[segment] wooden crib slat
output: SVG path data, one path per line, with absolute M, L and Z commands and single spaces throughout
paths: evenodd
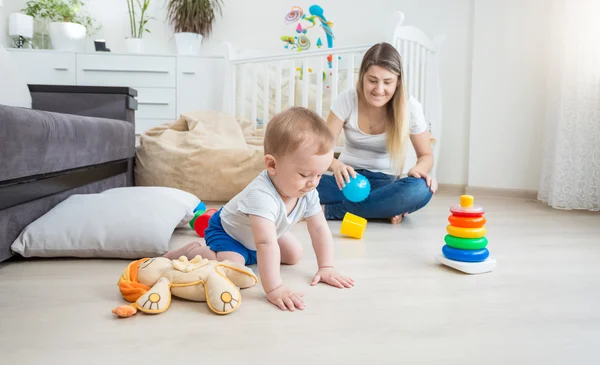
M 276 100 L 275 113 L 279 113 L 281 111 L 282 89 L 282 65 L 283 61 L 279 61 L 277 64 L 277 69 L 276 73 L 277 77 L 276 82 L 275 98 Z
M 240 80 L 240 100 L 242 104 L 241 103 L 240 112 L 240 117 L 245 118 L 246 116 L 246 103 L 247 105 L 246 96 L 246 66 L 245 64 L 241 64 L 239 68 Z
M 429 73 L 429 67 L 428 65 L 430 57 L 431 54 L 429 50 L 425 49 L 424 50 L 423 52 L 424 56 L 422 59 L 422 67 L 424 71 L 424 76 L 422 82 L 423 94 L 421 98 L 421 103 L 424 111 L 427 110 L 427 105 L 428 85 L 427 78 L 426 78 Z
M 338 94 L 339 67 L 339 64 L 338 55 L 333 53 L 332 58 L 332 67 L 331 96 L 331 100 L 334 101 Z
M 354 87 L 354 60 L 354 55 L 353 53 L 348 56 L 348 73 L 347 78 L 348 82 L 346 86 L 346 88 Z
M 405 40 L 400 41 L 401 47 L 401 57 L 404 76 L 404 82 L 408 84 L 408 71 L 409 73 L 408 66 L 408 62 L 409 58 L 408 57 L 408 52 L 407 41 Z
M 290 63 L 289 68 L 289 74 L 288 95 L 288 106 L 290 107 L 294 106 L 295 96 L 294 91 L 295 93 L 295 66 L 294 68 L 295 63 L 293 59 L 289 60 Z
M 263 68 L 265 74 L 264 78 L 263 99 L 263 126 L 266 126 L 269 120 L 269 101 L 270 91 L 270 63 L 266 62 Z
M 415 72 L 414 70 L 415 75 L 414 84 L 415 82 L 414 89 L 414 97 L 420 100 L 421 89 L 421 85 L 422 71 L 420 66 L 421 52 L 421 46 L 417 44 L 415 44 L 414 54 L 413 59 L 414 57 L 415 67 Z
M 409 84 L 410 88 L 409 89 L 411 94 L 414 95 L 416 91 L 415 84 L 416 84 L 415 80 L 416 74 L 415 52 L 415 44 L 414 42 L 410 42 L 409 49 L 409 65 L 410 63 L 409 72 Z
M 237 68 L 239 67 L 234 65 L 230 68 L 231 72 L 231 76 L 232 78 L 230 84 L 231 82 L 231 96 L 228 95 L 228 97 L 233 97 L 233 101 L 230 104 L 231 112 L 234 117 L 237 116 L 236 112 L 237 112 L 236 108 L 237 100 Z
M 251 65 L 252 69 L 252 95 L 251 118 L 251 122 L 255 124 L 257 123 L 257 119 L 258 115 L 257 110 L 258 112 L 257 103 L 258 85 L 257 70 L 258 66 L 256 63 Z
M 303 83 L 302 88 L 302 106 L 306 108 L 308 107 L 309 89 L 309 79 L 308 62 L 308 58 L 306 58 L 302 60 L 302 79 Z
M 322 117 L 324 117 L 322 112 L 323 106 L 323 57 L 318 57 L 316 74 L 317 80 L 316 110 L 318 114 Z
M 425 87 L 426 69 L 424 66 L 424 64 L 426 60 L 426 54 L 427 50 L 423 47 L 420 47 L 419 68 L 420 66 L 420 87 L 419 100 L 422 104 L 423 103 L 425 98 Z

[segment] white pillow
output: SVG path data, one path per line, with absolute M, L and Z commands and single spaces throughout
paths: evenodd
M 190 198 L 195 199 L 196 203 L 197 204 L 201 201 L 194 195 L 179 189 L 173 188 L 164 187 L 142 186 L 136 186 L 135 189 L 141 192 L 142 191 L 149 193 L 172 192 L 172 198 L 180 200 L 182 203 L 187 205 L 190 202 Z M 192 209 L 188 209 L 185 218 L 184 216 L 176 228 L 186 227 L 188 224 L 194 216 L 194 210 L 197 205 L 195 205 Z M 131 192 L 131 187 L 124 187 L 120 188 L 115 188 L 104 191 L 103 194 L 120 194 L 129 195 Z
M 27 84 L 25 78 L 17 67 L 15 63 L 11 58 L 10 54 L 0 44 L 0 80 L 3 80 L 0 83 L 0 104 L 4 105 L 31 108 L 32 104 L 32 98 Z
M 65 200 L 25 228 L 11 246 L 13 251 L 25 257 L 66 257 L 135 259 L 162 255 L 168 251 L 170 239 L 175 229 L 185 218 L 189 216 L 200 201 L 195 195 L 177 189 L 164 187 L 127 187 L 111 189 L 99 194 L 75 194 Z

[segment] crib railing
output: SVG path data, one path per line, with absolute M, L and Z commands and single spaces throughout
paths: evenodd
M 439 83 L 438 56 L 444 37 L 437 37 L 433 39 L 428 38 L 421 30 L 410 26 L 402 26 L 397 29 L 393 43 L 400 53 L 402 58 L 403 71 L 407 79 L 407 87 L 409 94 L 415 97 L 422 105 L 426 118 L 438 118 L 441 89 Z
M 343 88 L 354 86 L 362 57 L 370 45 L 332 48 L 320 50 L 255 57 L 238 58 L 229 60 L 226 81 L 225 110 L 229 113 L 265 125 L 272 116 L 287 107 L 299 105 L 309 108 L 325 118 L 330 105 Z

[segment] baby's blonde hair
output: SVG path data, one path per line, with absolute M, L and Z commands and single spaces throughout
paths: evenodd
M 272 155 L 276 157 L 281 157 L 295 152 L 301 144 L 307 143 L 314 148 L 315 154 L 319 155 L 323 155 L 332 150 L 334 143 L 334 136 L 327 126 L 324 120 L 316 113 L 304 107 L 292 107 L 275 115 L 267 125 L 264 140 L 264 153 Z

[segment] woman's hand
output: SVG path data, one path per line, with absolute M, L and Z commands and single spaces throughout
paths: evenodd
M 346 184 L 350 182 L 350 175 L 352 178 L 356 178 L 356 173 L 352 166 L 346 165 L 342 162 L 335 158 L 331 166 L 331 169 L 334 175 L 337 184 L 340 191 Z
M 418 169 L 416 165 L 408 171 L 407 175 L 410 176 L 417 178 L 421 178 L 425 179 L 427 185 L 434 194 L 437 188 L 437 184 L 429 175 L 429 174 L 423 171 Z

